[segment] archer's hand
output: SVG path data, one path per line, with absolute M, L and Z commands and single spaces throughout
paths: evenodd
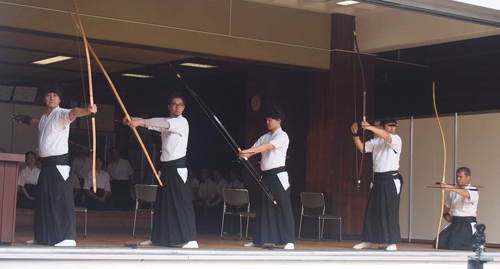
M 364 121 L 360 123 L 362 124 L 361 125 L 363 129 L 366 129 L 372 126 L 368 123 L 369 122 Z
M 441 182 L 440 185 L 443 191 L 444 190 L 448 190 L 456 188 L 454 187 L 456 186 L 452 185 Z
M 128 123 L 127 125 L 131 128 L 133 129 L 137 127 L 137 126 L 141 126 L 143 125 L 141 120 L 133 120 L 129 122 Z
M 451 215 L 447 215 L 443 218 L 448 222 L 451 223 L 452 222 L 452 218 Z
M 351 130 L 352 134 L 358 134 L 358 125 L 355 121 L 351 126 Z
M 252 156 L 251 153 L 247 152 L 247 150 L 244 150 L 240 152 L 239 155 L 240 159 L 247 159 L 251 157 Z
M 97 105 L 95 104 L 93 105 L 89 105 L 87 109 L 87 111 L 92 114 L 98 113 L 97 112 Z

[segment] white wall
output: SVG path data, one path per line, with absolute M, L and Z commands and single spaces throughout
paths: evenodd
M 423 118 L 413 120 L 413 157 L 411 161 L 409 147 L 411 143 L 410 134 L 411 119 L 399 120 L 400 126 L 396 131 L 403 138 L 403 150 L 400 163 L 400 171 L 405 180 L 401 203 L 400 215 L 401 233 L 402 238 L 408 238 L 409 220 L 411 206 L 411 239 L 433 240 L 436 236 L 441 206 L 441 189 L 430 188 L 434 183 L 442 180 L 443 155 L 443 147 L 440 132 L 435 118 Z M 496 224 L 500 218 L 500 211 L 491 209 L 500 203 L 500 197 L 495 190 L 500 184 L 495 180 L 496 172 L 495 165 L 500 164 L 500 157 L 496 152 L 500 146 L 500 142 L 496 138 L 496 134 L 500 132 L 500 113 L 491 113 L 487 114 L 465 115 L 458 116 L 457 133 L 457 167 L 466 166 L 470 168 L 472 172 L 471 184 L 487 187 L 479 189 L 480 201 L 478 208 L 478 222 L 486 224 L 487 243 L 500 243 L 500 231 Z M 448 117 L 440 117 L 444 132 L 447 148 L 446 183 L 454 184 L 454 167 L 455 119 L 452 115 Z M 412 182 L 412 198 L 410 202 L 409 178 L 409 169 L 411 164 L 413 165 Z M 443 229 L 448 223 L 443 220 Z

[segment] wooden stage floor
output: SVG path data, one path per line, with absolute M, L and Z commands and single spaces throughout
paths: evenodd
M 123 247 L 128 242 L 140 242 L 148 240 L 148 234 L 144 232 L 136 234 L 136 238 L 133 237 L 131 231 L 121 229 L 120 231 L 112 230 L 89 230 L 86 239 L 82 232 L 78 229 L 77 242 L 77 247 Z M 213 234 L 198 235 L 198 241 L 200 249 L 217 249 L 252 250 L 257 250 L 260 248 L 252 248 L 244 247 L 243 244 L 251 241 L 246 239 L 238 240 L 236 235 L 228 235 L 225 240 L 221 239 L 219 235 Z M 336 240 L 329 240 L 317 241 L 313 239 L 308 239 L 300 240 L 296 238 L 295 245 L 295 250 L 353 250 L 351 247 L 360 242 L 355 240 L 343 240 L 341 243 Z M 442 251 L 446 252 L 448 250 L 434 250 L 430 244 L 412 243 L 400 243 L 397 250 L 406 251 Z M 26 243 L 27 240 L 33 239 L 33 233 L 24 229 L 15 233 L 15 240 L 13 246 L 34 246 Z M 488 248 L 488 252 L 500 252 L 500 248 Z M 154 247 L 158 248 L 158 246 L 137 246 L 140 248 L 147 248 Z M 372 249 L 376 249 L 378 245 L 375 243 Z M 276 249 L 280 249 L 279 245 Z

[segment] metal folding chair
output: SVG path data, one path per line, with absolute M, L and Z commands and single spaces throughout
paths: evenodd
M 303 192 L 300 194 L 302 206 L 299 228 L 299 233 L 298 238 L 301 239 L 301 233 L 302 223 L 303 217 L 316 218 L 318 219 L 318 240 L 323 240 L 324 224 L 325 219 L 328 220 L 339 220 L 339 241 L 342 241 L 342 218 L 339 216 L 329 215 L 325 215 L 325 208 L 326 210 L 323 193 L 319 193 Z M 312 209 L 322 208 L 322 214 L 304 214 L 305 208 Z
M 225 216 L 228 215 L 235 216 L 239 216 L 240 224 L 240 235 L 238 240 L 242 238 L 242 218 L 247 217 L 246 236 L 248 239 L 249 219 L 256 217 L 256 212 L 250 212 L 250 203 L 248 191 L 245 189 L 223 189 L 223 198 L 224 202 L 222 218 L 221 237 L 223 239 L 225 239 L 223 235 L 224 231 L 224 226 Z M 228 204 L 230 206 L 234 206 L 247 205 L 247 212 L 228 212 L 227 209 Z
M 152 185 L 136 184 L 135 187 L 136 202 L 134 218 L 133 235 L 135 237 L 136 224 L 137 218 L 137 213 L 140 212 L 144 212 L 149 211 L 150 213 L 151 222 L 150 225 L 152 230 L 153 221 L 153 217 L 154 213 L 153 204 L 155 202 L 158 185 Z M 151 203 L 151 208 L 149 209 L 139 209 L 139 201 L 141 201 Z
M 85 213 L 84 214 L 84 236 L 86 239 L 87 235 L 87 220 L 88 222 L 87 215 L 87 208 L 82 206 L 75 206 L 75 212 Z

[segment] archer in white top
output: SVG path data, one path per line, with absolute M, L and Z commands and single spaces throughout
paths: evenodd
M 399 162 L 401 154 L 402 144 L 401 138 L 395 133 L 396 129 L 396 124 L 387 124 L 379 128 L 372 126 L 366 122 L 362 122 L 363 129 L 371 131 L 379 137 L 375 138 L 365 142 L 365 152 L 373 152 L 373 172 L 380 173 L 391 171 L 398 171 L 399 167 Z M 354 142 L 357 148 L 363 153 L 363 143 L 360 141 L 359 136 L 354 136 Z M 357 134 L 358 130 L 357 123 L 354 123 L 350 130 L 354 133 L 352 134 Z
M 128 125 L 135 127 L 140 126 L 144 126 L 151 130 L 161 132 L 162 146 L 161 162 L 166 162 L 179 159 L 186 156 L 189 132 L 189 125 L 187 119 L 182 116 L 182 114 L 177 115 L 174 113 L 172 117 L 162 118 L 152 118 L 150 119 L 134 118 Z M 123 124 L 127 124 L 125 118 Z
M 449 222 L 451 222 L 452 217 L 477 217 L 477 209 L 479 198 L 479 194 L 476 188 L 469 184 L 471 176 L 467 174 L 465 168 L 458 168 L 456 174 L 458 189 L 457 186 L 444 183 L 441 184 L 442 189 L 450 191 L 446 199 L 444 210 L 444 218 Z

